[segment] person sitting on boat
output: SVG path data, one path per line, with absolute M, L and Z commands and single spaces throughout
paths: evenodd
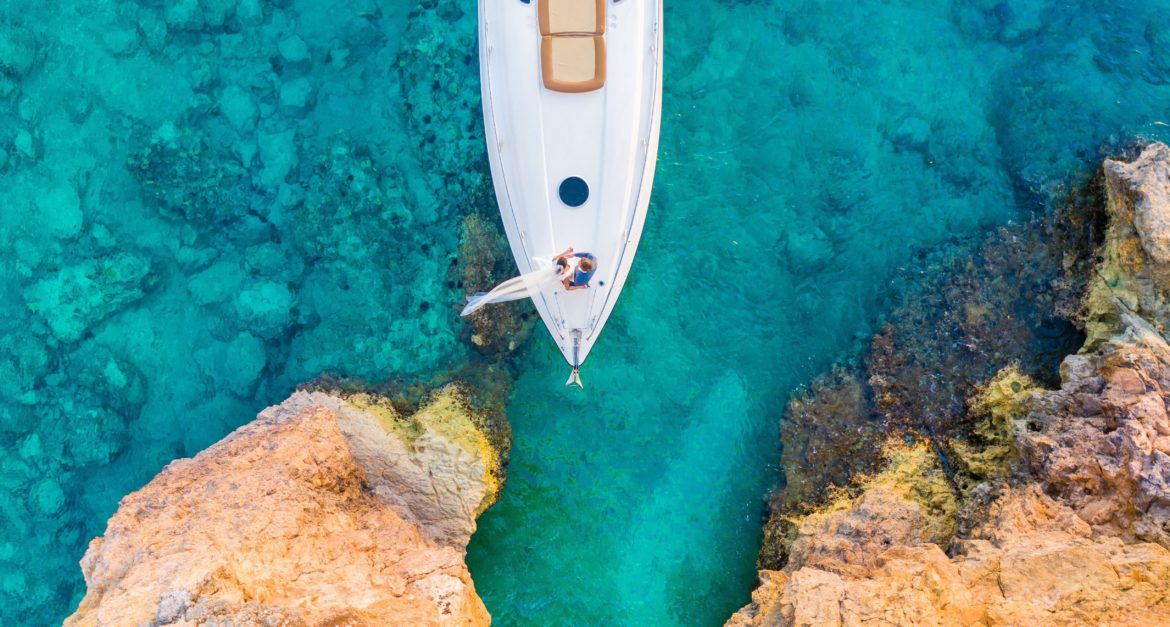
M 596 258 L 589 252 L 576 253 L 571 247 L 555 257 L 554 261 L 562 269 L 562 283 L 567 291 L 587 289 L 590 281 L 596 270 Z

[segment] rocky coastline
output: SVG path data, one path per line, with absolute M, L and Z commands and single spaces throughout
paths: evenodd
M 399 624 L 486 625 L 491 621 L 463 561 L 476 518 L 499 497 L 511 438 L 502 415 L 480 409 L 461 385 L 450 384 L 426 394 L 416 410 L 405 410 L 393 398 L 369 392 L 301 390 L 197 456 L 172 462 L 144 488 L 125 497 L 102 536 L 92 541 L 82 563 L 88 593 L 65 625 L 168 624 Z
M 861 369 L 841 368 L 791 401 L 783 424 L 785 485 L 773 496 L 760 563 L 760 582 L 751 600 L 727 625 L 948 624 L 1160 624 L 1170 613 L 1170 352 L 1166 327 L 1170 296 L 1170 147 L 1155 142 L 1126 158 L 1106 160 L 1097 178 L 1051 219 L 996 236 L 983 245 L 981 257 L 911 299 L 874 340 Z M 1045 363 L 1070 337 L 1082 342 L 1060 361 L 1057 381 Z M 1056 334 L 1062 323 L 1076 328 Z

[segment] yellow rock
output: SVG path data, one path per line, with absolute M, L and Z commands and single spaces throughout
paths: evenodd
M 1031 399 L 1043 390 L 1034 380 L 1020 371 L 1016 364 L 1003 369 L 990 381 L 982 387 L 968 403 L 971 415 L 980 419 L 973 431 L 978 440 L 975 444 L 952 439 L 950 446 L 965 473 L 976 479 L 991 479 L 1005 477 L 1009 471 L 1009 463 L 1017 457 L 1015 442 L 1017 423 L 1026 416 Z

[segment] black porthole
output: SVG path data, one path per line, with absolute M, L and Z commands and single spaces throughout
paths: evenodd
M 562 202 L 571 207 L 578 207 L 584 204 L 588 200 L 589 194 L 589 188 L 587 183 L 580 177 L 569 177 L 562 181 L 559 187 L 559 196 Z

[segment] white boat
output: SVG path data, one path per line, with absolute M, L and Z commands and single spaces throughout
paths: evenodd
M 535 271 L 567 247 L 595 255 L 597 266 L 589 288 L 569 291 L 555 282 L 531 296 L 544 322 L 573 371 L 569 383 L 580 383 L 577 370 L 590 353 L 614 307 L 628 275 L 641 236 L 651 193 L 659 140 L 662 82 L 662 0 L 479 0 L 480 69 L 487 146 L 496 195 L 513 255 L 522 274 Z

